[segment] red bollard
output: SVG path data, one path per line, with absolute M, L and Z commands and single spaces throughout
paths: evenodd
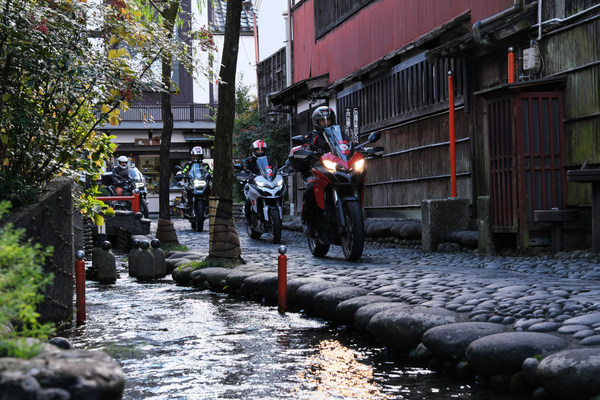
M 286 246 L 281 245 L 278 250 L 280 254 L 278 257 L 278 311 L 280 314 L 284 314 L 286 310 L 287 304 L 286 296 L 287 286 L 287 258 L 285 254 L 287 250 Z
M 76 252 L 76 258 L 77 258 L 75 271 L 76 279 L 76 297 L 77 319 L 77 325 L 85 324 L 86 319 L 85 296 L 85 259 L 84 261 L 85 253 L 80 250 Z
M 135 213 L 140 212 L 140 195 L 139 193 L 135 193 L 133 194 L 132 207 L 132 211 Z
M 508 51 L 508 82 L 509 84 L 514 83 L 515 83 L 515 59 L 514 48 L 509 46 Z

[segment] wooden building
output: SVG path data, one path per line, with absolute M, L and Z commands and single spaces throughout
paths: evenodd
M 310 114 L 315 107 L 326 103 L 336 111 L 340 125 L 364 138 L 371 132 L 382 131 L 382 138 L 378 144 L 387 148 L 384 157 L 370 162 L 365 207 L 368 216 L 413 218 L 420 219 L 421 200 L 449 198 L 451 194 L 450 176 L 448 72 L 452 70 L 455 87 L 456 153 L 457 196 L 471 201 L 473 228 L 479 215 L 489 215 L 489 229 L 497 244 L 522 247 L 547 243 L 549 236 L 548 224 L 534 221 L 535 210 L 574 209 L 581 211 L 579 219 L 565 222 L 566 246 L 590 247 L 591 185 L 567 182 L 567 170 L 580 168 L 586 161 L 589 168 L 600 168 L 600 47 L 598 43 L 600 28 L 600 5 L 594 0 L 481 0 L 349 0 L 332 2 L 328 0 L 302 0 L 291 3 L 293 31 L 293 83 L 270 97 L 275 107 L 289 107 L 293 116 L 293 134 L 301 134 L 310 129 Z M 488 197 L 490 210 L 477 210 L 478 199 Z M 514 57 L 509 66 L 509 47 Z

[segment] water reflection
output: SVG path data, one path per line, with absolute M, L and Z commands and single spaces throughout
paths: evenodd
M 301 386 L 313 392 L 315 398 L 322 398 L 337 397 L 357 399 L 385 399 L 390 398 L 381 393 L 373 380 L 373 367 L 357 362 L 355 351 L 344 346 L 336 340 L 323 340 L 318 345 L 318 353 L 308 358 L 308 369 L 299 373 Z
M 411 365 L 409 361 L 390 356 L 385 349 L 351 331 L 334 327 L 321 320 L 307 318 L 297 313 L 278 314 L 276 307 L 269 307 L 223 294 L 175 286 L 169 279 L 150 284 L 140 284 L 129 278 L 126 270 L 121 270 L 121 276 L 115 285 L 100 285 L 89 281 L 86 286 L 87 310 L 87 324 L 64 333 L 71 338 L 76 348 L 103 349 L 120 363 L 126 378 L 124 400 L 154 399 L 169 400 L 231 399 L 492 399 L 491 394 Z

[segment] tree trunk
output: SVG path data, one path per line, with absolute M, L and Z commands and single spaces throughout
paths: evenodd
M 163 53 L 161 64 L 162 81 L 166 91 L 161 94 L 161 99 L 163 126 L 161 137 L 160 156 L 159 170 L 160 174 L 159 197 L 159 219 L 170 220 L 169 194 L 170 168 L 169 164 L 170 154 L 171 140 L 173 129 L 173 116 L 171 106 L 171 94 L 170 90 L 171 86 L 172 60 L 172 56 L 168 53 Z M 177 16 L 177 12 L 179 8 L 179 1 L 173 1 L 168 8 L 163 11 L 164 24 L 169 32 L 169 37 L 173 36 L 174 23 Z
M 242 0 L 229 0 L 227 3 L 226 22 L 218 92 L 218 108 L 215 137 L 214 160 L 214 175 L 212 193 L 210 204 L 210 239 L 208 259 L 217 259 L 240 260 L 241 248 L 237 231 L 233 220 L 232 211 L 233 202 L 232 197 L 233 176 L 232 159 L 232 136 L 235 114 L 235 95 L 236 69 L 238 53 Z

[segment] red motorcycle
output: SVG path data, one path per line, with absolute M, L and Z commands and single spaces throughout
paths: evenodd
M 327 254 L 331 245 L 341 245 L 345 258 L 350 261 L 356 261 L 361 258 L 364 246 L 365 235 L 364 231 L 363 204 L 364 187 L 366 179 L 366 160 L 383 156 L 384 147 L 364 147 L 380 139 L 380 132 L 371 133 L 367 142 L 357 145 L 349 141 L 337 124 L 324 130 L 323 135 L 330 148 L 330 152 L 322 153 L 313 150 L 304 141 L 304 136 L 292 137 L 293 148 L 289 157 L 292 167 L 298 171 L 311 165 L 310 172 L 314 178 L 313 185 L 317 207 L 313 237 L 308 236 L 309 249 L 314 256 L 322 257 Z

